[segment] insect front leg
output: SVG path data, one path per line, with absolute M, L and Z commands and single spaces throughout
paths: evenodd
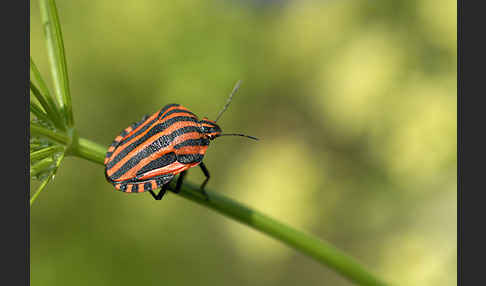
M 206 178 L 203 182 L 200 188 L 200 189 L 202 193 L 206 198 L 207 201 L 209 198 L 209 197 L 205 191 L 205 189 L 204 191 L 205 186 L 209 180 L 210 179 L 210 175 L 208 170 L 202 161 L 199 165 L 202 171 L 206 177 Z
M 162 186 L 160 191 L 157 196 L 152 190 L 149 190 L 149 191 L 156 201 L 157 200 L 161 200 L 162 198 L 165 194 L 168 188 L 169 184 L 166 184 L 162 185 Z

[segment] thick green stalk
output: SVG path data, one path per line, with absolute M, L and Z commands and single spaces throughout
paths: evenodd
M 208 196 L 208 200 L 203 196 L 197 187 L 189 183 L 184 183 L 179 194 L 181 196 L 199 204 L 210 208 L 226 216 L 234 219 L 266 234 L 312 257 L 321 263 L 335 270 L 345 277 L 361 285 L 388 285 L 363 268 L 361 265 L 352 258 L 330 244 L 318 238 L 292 228 L 265 215 L 218 193 L 206 190 Z M 106 148 L 100 145 L 85 139 L 79 139 L 77 144 L 73 144 L 72 151 L 73 155 L 89 160 L 96 163 L 103 164 Z
M 73 144 L 71 151 L 73 155 L 86 159 L 95 163 L 103 164 L 105 156 L 107 149 L 104 147 L 98 144 L 83 138 L 78 138 L 77 144 Z

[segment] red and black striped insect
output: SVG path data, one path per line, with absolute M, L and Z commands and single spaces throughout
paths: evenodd
M 104 161 L 106 179 L 115 186 L 115 188 L 124 192 L 135 193 L 149 191 L 155 200 L 160 200 L 168 189 L 169 183 L 178 173 L 179 175 L 174 192 L 178 193 L 187 170 L 192 167 L 199 166 L 206 177 L 201 186 L 201 190 L 207 198 L 204 188 L 211 176 L 202 161 L 211 140 L 221 136 L 242 136 L 256 140 L 257 138 L 241 134 L 223 134 L 221 129 L 216 123 L 231 102 L 233 96 L 239 87 L 240 81 L 238 81 L 229 97 L 227 102 L 214 121 L 210 120 L 205 117 L 200 121 L 195 114 L 179 104 L 169 104 L 150 116 L 145 116 L 141 121 L 134 123 L 122 131 L 114 140 L 108 150 Z M 158 188 L 162 188 L 157 196 L 153 191 Z

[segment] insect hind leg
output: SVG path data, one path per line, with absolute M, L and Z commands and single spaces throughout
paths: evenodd
M 162 185 L 161 189 L 157 195 L 155 195 L 155 193 L 151 190 L 150 189 L 148 190 L 152 196 L 153 196 L 155 200 L 161 200 L 162 198 L 165 194 L 168 188 L 168 184 L 164 184 L 166 185 Z

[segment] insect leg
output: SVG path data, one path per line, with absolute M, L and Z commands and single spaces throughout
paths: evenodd
M 205 185 L 206 185 L 210 178 L 210 175 L 208 170 L 202 161 L 199 165 L 202 171 L 206 177 L 206 178 L 203 182 L 200 188 L 201 191 L 206 198 L 206 199 L 210 199 L 209 198 L 207 194 L 204 189 Z
M 166 192 L 169 185 L 170 184 L 165 184 L 164 186 L 163 184 L 160 191 L 157 196 L 152 190 L 149 190 L 149 191 L 156 201 L 157 200 L 161 200 L 164 195 Z
M 177 181 L 176 186 L 174 190 L 174 193 L 179 193 L 180 191 L 180 189 L 182 185 L 182 183 L 187 171 L 184 171 L 180 173 Z

